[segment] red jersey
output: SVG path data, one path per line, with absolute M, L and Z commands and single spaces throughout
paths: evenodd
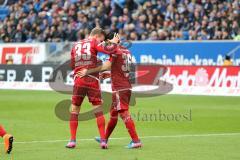
M 130 67 L 131 65 L 132 59 L 130 51 L 127 49 L 122 47 L 118 47 L 117 49 L 117 53 L 111 55 L 109 61 L 112 62 L 111 71 L 111 76 L 112 90 L 115 91 L 123 90 L 132 88 L 131 87 L 131 84 L 129 78 Z
M 98 62 L 97 55 L 98 52 L 102 52 L 106 54 L 110 54 L 110 50 L 106 50 L 104 49 L 104 45 L 99 43 L 96 39 L 92 38 L 88 38 L 90 39 L 85 39 L 75 43 L 71 51 L 71 67 L 74 71 L 74 75 L 79 71 L 83 69 L 88 69 L 97 67 Z M 91 75 L 98 77 L 98 73 L 95 73 Z M 113 52 L 112 50 L 111 52 Z

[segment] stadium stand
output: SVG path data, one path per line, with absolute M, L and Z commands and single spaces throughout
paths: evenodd
M 90 29 L 96 26 L 101 26 L 107 30 L 118 31 L 123 39 L 134 40 L 219 40 L 234 39 L 240 35 L 240 0 L 154 0 L 150 1 L 144 0 L 67 0 L 30 0 L 26 1 L 22 0 L 12 0 L 0 8 L 0 31 L 1 35 L 0 42 L 50 42 L 73 41 L 85 38 L 89 33 Z

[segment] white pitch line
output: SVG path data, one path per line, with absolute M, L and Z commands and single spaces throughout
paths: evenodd
M 183 135 L 185 134 L 181 135 L 169 135 L 153 136 L 144 136 L 139 138 L 144 139 L 151 139 L 160 138 L 158 139 L 165 138 L 176 138 L 193 137 L 206 137 L 223 136 L 236 136 L 240 135 L 240 133 L 217 133 L 215 134 L 189 134 Z M 19 141 L 14 142 L 14 144 L 24 144 L 41 143 L 53 143 L 62 142 L 66 142 L 69 140 L 45 140 L 41 141 L 24 141 L 20 142 L 22 141 L 17 142 Z M 130 137 L 120 137 L 116 138 L 110 138 L 110 140 L 119 140 L 130 139 Z M 84 139 L 78 139 L 78 141 L 93 141 L 93 138 L 86 138 Z

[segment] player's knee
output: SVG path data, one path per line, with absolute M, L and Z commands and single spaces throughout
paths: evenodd
M 131 117 L 128 111 L 129 110 L 123 110 L 121 111 L 120 112 L 120 116 L 124 122 L 125 122 L 131 119 Z
M 94 111 L 95 113 L 102 112 L 103 112 L 102 106 L 100 105 L 93 105 Z
M 103 110 L 101 105 L 97 105 L 93 106 L 94 110 L 94 115 L 95 113 L 96 118 L 101 117 L 104 115 Z
M 80 111 L 80 106 L 78 106 L 74 104 L 72 104 L 71 108 L 71 112 L 75 113 L 79 113 Z
M 93 101 L 91 102 L 94 109 L 95 114 L 96 113 L 99 112 L 103 112 L 102 103 L 102 101 Z
M 118 115 L 116 114 L 112 114 L 114 115 L 110 115 L 110 119 L 118 119 Z
M 118 119 L 118 112 L 116 111 L 111 111 L 110 114 L 110 118 L 113 119 Z
M 72 96 L 72 104 L 76 106 L 79 106 L 80 107 L 83 101 L 83 97 L 79 96 Z

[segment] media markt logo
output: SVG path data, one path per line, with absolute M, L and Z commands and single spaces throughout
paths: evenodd
M 195 85 L 198 86 L 207 86 L 209 82 L 209 76 L 206 69 L 202 68 L 200 68 L 196 71 L 195 76 Z

